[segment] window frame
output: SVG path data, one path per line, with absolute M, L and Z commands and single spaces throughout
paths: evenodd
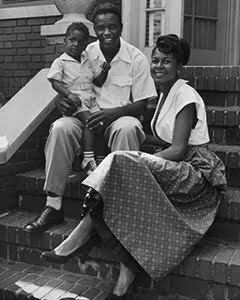
M 157 12 L 161 12 L 161 34 L 164 34 L 165 30 L 166 20 L 166 2 L 164 2 L 165 5 L 161 7 L 147 8 L 146 6 L 145 11 L 146 20 L 145 23 L 145 47 L 153 47 L 154 43 L 154 23 L 153 25 L 154 19 L 154 14 Z M 149 13 L 149 33 L 147 30 L 147 21 L 148 17 L 147 16 Z
M 190 19 L 191 23 L 191 34 L 189 44 L 192 49 L 207 50 L 211 50 L 215 51 L 217 46 L 217 38 L 215 35 L 215 49 L 205 48 L 200 48 L 196 47 L 194 38 L 195 36 L 195 27 L 196 29 L 195 22 L 197 20 L 204 20 L 212 22 L 215 22 L 217 28 L 217 23 L 219 19 L 218 17 L 213 17 L 209 16 L 199 15 L 195 14 L 196 0 L 192 0 L 191 14 L 187 13 L 184 12 L 184 22 L 185 24 L 185 19 Z

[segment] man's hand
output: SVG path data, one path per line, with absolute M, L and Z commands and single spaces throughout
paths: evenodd
M 68 97 L 68 99 L 72 101 L 76 106 L 80 106 L 81 107 L 82 106 L 82 102 L 80 98 L 75 94 L 70 93 Z
M 100 128 L 104 129 L 110 125 L 116 118 L 116 109 L 103 109 L 101 110 L 96 112 L 92 114 L 90 118 L 87 121 L 87 127 L 92 130 L 99 130 Z
M 72 116 L 72 115 L 76 110 L 77 108 L 73 101 L 67 98 L 63 97 L 59 95 L 55 98 L 55 104 L 57 108 L 61 113 L 63 115 L 68 116 Z

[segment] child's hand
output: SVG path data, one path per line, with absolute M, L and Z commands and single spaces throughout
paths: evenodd
M 111 65 L 108 63 L 107 62 L 103 62 L 100 66 L 100 68 L 101 68 L 103 72 L 107 72 L 111 69 Z
M 80 106 L 82 106 L 82 102 L 80 98 L 76 95 L 74 94 L 69 94 L 68 99 L 72 101 L 75 105 L 79 107 Z

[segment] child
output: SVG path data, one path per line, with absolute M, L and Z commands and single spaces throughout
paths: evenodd
M 78 118 L 86 126 L 86 120 L 90 117 L 91 113 L 98 111 L 100 109 L 96 101 L 95 95 L 93 91 L 93 85 L 102 86 L 106 79 L 110 68 L 110 65 L 105 62 L 101 66 L 101 71 L 99 75 L 94 78 L 94 72 L 86 52 L 84 51 L 88 43 L 89 35 L 88 28 L 83 23 L 77 22 L 71 24 L 67 29 L 65 37 L 65 53 L 55 60 L 52 65 L 47 76 L 48 80 L 51 82 L 52 86 L 60 95 L 73 101 L 77 108 L 76 112 L 72 116 Z M 82 168 L 86 171 L 88 176 L 96 168 L 96 165 L 93 148 L 94 144 L 94 133 L 84 126 L 83 133 L 83 157 Z

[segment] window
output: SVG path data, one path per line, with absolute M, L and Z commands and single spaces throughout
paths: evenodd
M 218 17 L 217 19 L 218 1 L 216 0 L 185 0 L 184 17 L 184 38 L 188 41 L 192 48 L 201 49 L 216 50 L 216 35 L 217 25 Z
M 165 20 L 165 1 L 167 0 L 147 0 L 146 3 L 146 27 L 145 42 L 145 46 L 147 47 L 151 47 L 155 44 L 156 38 L 164 32 Z

